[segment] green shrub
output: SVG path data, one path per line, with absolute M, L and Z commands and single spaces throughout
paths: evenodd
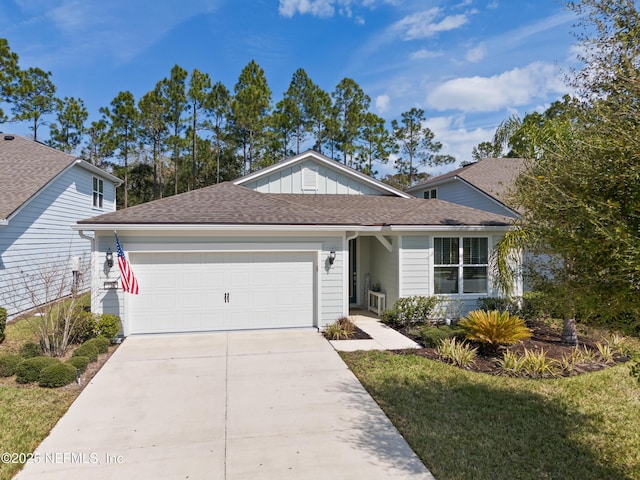
M 509 298 L 501 297 L 481 297 L 477 299 L 477 305 L 479 310 L 483 310 L 488 311 L 497 310 L 501 312 L 508 312 L 511 314 L 515 314 L 519 313 L 519 307 L 518 302 L 514 300 Z
M 61 363 L 59 359 L 51 357 L 40 356 L 27 359 L 21 362 L 16 369 L 16 381 L 19 383 L 31 383 L 39 380 L 40 372 L 45 368 L 49 366 Z
M 464 341 L 460 342 L 459 343 L 455 337 L 442 340 L 437 348 L 437 353 L 440 358 L 448 362 L 461 368 L 466 368 L 474 363 L 477 353 L 477 348 L 473 348 Z
M 539 291 L 530 291 L 523 294 L 519 315 L 527 320 L 545 319 L 553 316 L 558 317 L 562 316 L 557 307 L 556 303 L 547 293 Z
M 14 375 L 17 367 L 19 363 L 24 360 L 18 355 L 0 355 L 0 377 L 8 377 Z
M 103 314 L 99 316 L 97 321 L 96 328 L 97 335 L 105 337 L 108 339 L 115 338 L 120 331 L 121 327 L 120 317 L 116 315 L 110 314 Z
M 73 366 L 74 368 L 79 369 L 81 373 L 85 372 L 87 367 L 90 362 L 88 357 L 84 356 L 72 356 L 64 363 L 66 363 Z
M 70 334 L 71 339 L 71 343 L 82 343 L 97 336 L 97 322 L 95 316 L 90 312 L 88 312 L 81 308 L 76 308 L 74 312 L 74 318 Z
M 96 345 L 88 344 L 85 342 L 73 351 L 72 356 L 84 356 L 88 358 L 89 362 L 93 362 L 97 361 L 99 352 Z
M 43 351 L 41 345 L 31 342 L 27 342 L 20 347 L 19 354 L 20 356 L 25 359 L 41 356 L 43 355 Z
M 433 296 L 413 296 L 409 297 L 404 297 L 400 298 L 394 303 L 393 308 L 397 315 L 397 323 L 401 326 L 420 325 L 429 322 L 432 312 L 439 302 L 437 298 Z
M 511 376 L 520 376 L 524 373 L 525 363 L 526 359 L 522 356 L 510 351 L 504 351 L 502 358 L 498 362 L 502 372 L 506 375 Z
M 97 349 L 99 354 L 107 353 L 111 342 L 108 338 L 104 337 L 96 337 L 87 341 L 82 344 L 85 345 L 95 345 Z
M 395 309 L 386 309 L 382 311 L 381 317 L 381 321 L 386 324 L 390 326 L 394 327 L 399 325 L 398 320 L 398 315 Z
M 41 369 L 39 380 L 39 385 L 42 387 L 58 387 L 70 384 L 71 383 L 76 380 L 76 368 L 69 364 L 63 363 L 58 363 Z
M 2 343 L 6 337 L 5 334 L 6 323 L 7 317 L 7 312 L 5 308 L 1 307 L 0 308 L 0 343 Z
M 342 340 L 347 339 L 354 335 L 355 331 L 355 326 L 349 318 L 345 317 L 341 317 L 335 322 L 331 324 L 327 325 L 324 332 L 326 337 L 330 340 Z
M 437 347 L 442 340 L 458 336 L 462 333 L 458 330 L 446 325 L 443 325 L 438 327 L 432 326 L 425 326 L 419 329 L 418 335 L 422 343 L 426 347 Z
M 495 353 L 500 345 L 509 345 L 532 336 L 531 330 L 526 327 L 524 321 L 520 318 L 507 312 L 487 311 L 476 310 L 471 312 L 458 323 L 458 328 L 463 331 L 468 340 L 477 341 L 484 345 L 489 352 Z
M 537 378 L 552 377 L 557 375 L 558 365 L 554 360 L 547 358 L 545 350 L 536 351 L 524 349 L 523 360 L 523 372 L 528 376 L 532 378 Z

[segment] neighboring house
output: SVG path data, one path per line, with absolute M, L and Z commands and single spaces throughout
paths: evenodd
M 400 297 L 414 295 L 438 295 L 444 300 L 460 301 L 464 311 L 475 308 L 478 297 L 497 295 L 488 262 L 492 247 L 510 227 L 512 218 L 439 200 L 420 200 L 310 150 L 242 178 L 80 221 L 75 228 L 83 235 L 94 231 L 93 310 L 121 315 L 124 334 L 288 327 L 323 327 L 349 313 L 350 307 L 369 305 L 369 290 L 378 284 L 388 306 Z M 139 295 L 123 294 L 119 281 L 119 267 L 107 267 L 106 252 L 116 252 L 114 230 L 118 236 L 139 284 Z
M 77 271 L 76 277 L 88 269 L 91 250 L 89 241 L 81 238 L 71 228 L 77 221 L 85 217 L 115 211 L 115 187 L 121 183 L 119 179 L 84 161 L 39 143 L 14 135 L 0 134 L 0 306 L 7 308 L 10 317 L 70 291 L 64 289 L 60 290 L 60 282 L 73 278 L 72 270 Z
M 518 158 L 488 158 L 480 161 L 438 176 L 430 178 L 405 190 L 416 197 L 428 199 L 435 198 L 470 207 L 512 217 L 517 217 L 518 213 L 516 208 L 509 204 L 507 196 L 517 177 L 525 169 L 525 160 Z

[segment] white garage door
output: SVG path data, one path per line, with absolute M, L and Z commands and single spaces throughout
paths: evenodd
M 139 284 L 139 295 L 126 295 L 129 329 L 129 333 L 177 332 L 313 326 L 314 282 L 313 254 L 309 252 L 186 253 L 176 252 L 172 253 L 131 253 L 130 260 Z

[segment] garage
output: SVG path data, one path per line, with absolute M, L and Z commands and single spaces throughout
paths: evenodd
M 139 295 L 127 296 L 128 325 L 124 327 L 128 334 L 276 328 L 309 327 L 314 325 L 315 284 L 314 279 L 314 260 L 317 254 L 310 252 L 155 252 L 143 253 L 130 253 L 130 261 L 140 286 Z

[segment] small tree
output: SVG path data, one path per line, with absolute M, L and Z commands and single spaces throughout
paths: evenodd
M 25 291 L 36 314 L 28 318 L 29 324 L 38 338 L 44 354 L 48 356 L 56 357 L 63 356 L 72 340 L 74 326 L 80 309 L 79 297 L 87 288 L 85 280 L 89 262 L 85 262 L 67 257 L 51 263 L 36 270 L 31 274 L 24 275 L 19 283 L 13 286 L 17 297 L 20 290 Z

